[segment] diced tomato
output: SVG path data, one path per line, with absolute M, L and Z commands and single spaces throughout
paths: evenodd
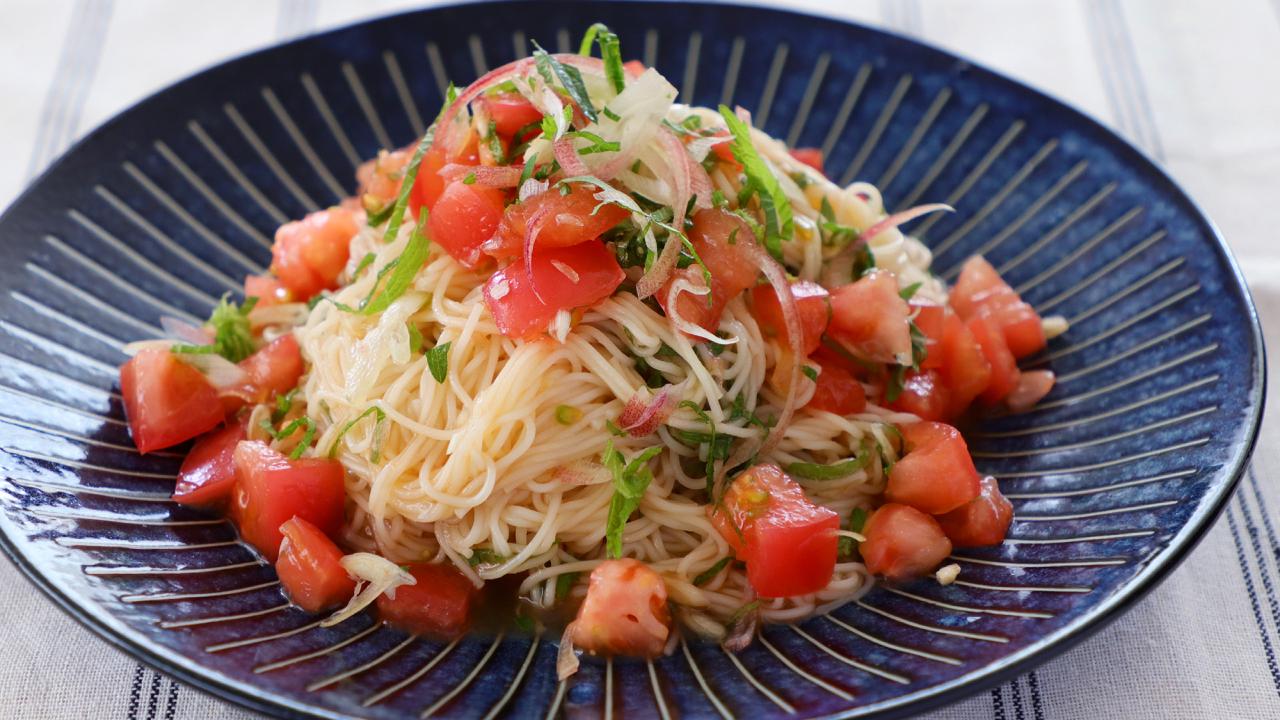
M 358 230 L 351 210 L 341 207 L 331 208 L 311 213 L 301 220 L 287 223 L 277 230 L 272 250 L 273 257 L 272 270 L 296 300 L 306 300 L 323 290 L 335 288 L 339 276 L 348 261 L 350 242 Z
M 726 490 L 721 506 L 708 506 L 708 513 L 713 524 L 735 552 L 736 557 L 746 563 L 748 580 L 761 597 L 786 597 L 816 592 L 830 583 L 836 559 L 839 517 L 834 511 L 810 501 L 801 487 L 776 465 L 756 465 L 739 475 Z
M 1001 332 L 1010 351 L 1016 359 L 1026 357 L 1044 348 L 1047 343 L 1039 315 L 1001 278 L 996 270 L 982 256 L 975 256 L 967 260 L 950 294 L 950 302 L 962 319 L 969 320 L 979 314 L 986 314 L 992 317 L 996 326 Z
M 818 348 L 831 316 L 830 298 L 827 290 L 816 283 L 798 280 L 790 285 L 799 315 L 804 345 L 800 350 L 801 354 L 807 356 Z M 756 286 L 752 292 L 752 311 L 765 334 L 781 338 L 786 342 L 786 327 L 777 293 L 770 284 Z
M 358 197 L 369 195 L 384 202 L 393 201 L 398 195 L 402 182 L 404 170 L 412 157 L 413 147 L 389 151 L 380 151 L 377 157 L 367 161 L 357 168 Z
M 540 297 L 534 291 L 524 262 L 516 262 L 494 273 L 484 285 L 485 302 L 501 333 L 511 338 L 529 338 L 543 333 L 558 311 L 590 306 L 612 295 L 625 276 L 612 252 L 603 243 L 593 242 L 567 248 L 534 250 L 532 272 Z
M 1013 506 L 1001 493 L 995 478 L 988 476 L 981 480 L 980 494 L 965 505 L 936 517 L 939 525 L 955 547 L 975 547 L 1001 544 L 1005 538 L 1013 516 Z
M 344 519 L 345 492 L 343 467 L 338 461 L 325 458 L 308 458 L 293 460 L 272 449 L 263 442 L 246 440 L 238 444 L 234 454 L 236 481 L 230 514 L 237 524 L 242 538 L 256 548 L 269 560 L 276 561 L 282 536 L 280 528 L 287 520 L 296 516 L 308 521 L 328 535 L 337 534 Z
M 432 210 L 445 188 L 445 182 L 438 172 L 450 161 L 446 159 L 442 144 L 434 143 L 425 154 L 416 175 L 414 185 L 409 194 L 409 208 L 411 217 L 418 218 L 422 207 Z
M 831 295 L 832 317 L 828 333 L 843 342 L 853 352 L 864 359 L 885 363 L 911 364 L 912 355 L 909 322 L 910 309 L 906 301 L 901 298 L 895 276 L 886 270 L 873 270 L 853 283 L 836 288 Z
M 889 404 L 889 408 L 915 414 L 923 420 L 934 421 L 949 419 L 951 408 L 950 393 L 936 370 L 924 370 L 920 372 L 908 372 L 903 383 L 903 387 L 897 399 Z
M 741 172 L 743 167 L 733 154 L 730 141 L 715 144 L 711 148 L 711 152 L 716 156 L 719 161 L 728 165 L 737 172 Z M 729 138 L 731 135 L 727 129 L 720 129 L 713 133 L 712 136 Z
M 169 350 L 149 349 L 141 352 L 120 367 L 120 387 L 132 438 L 141 454 L 173 446 L 213 429 L 223 421 L 223 411 L 216 391 L 201 372 L 181 360 Z
M 266 275 L 247 275 L 244 284 L 244 293 L 246 297 L 258 297 L 257 306 L 264 307 L 292 302 L 292 295 L 288 289 L 278 278 Z
M 689 237 L 691 243 L 711 275 L 711 300 L 709 304 L 706 296 L 683 292 L 677 300 L 680 317 L 713 333 L 717 329 L 722 312 L 727 303 L 743 291 L 754 286 L 760 270 L 738 244 L 739 240 L 753 237 L 750 229 L 742 219 L 721 209 L 701 210 L 694 215 Z M 669 291 L 676 279 L 685 278 L 698 287 L 706 287 L 699 267 L 691 266 L 675 272 L 672 279 L 657 293 L 657 298 L 666 313 L 670 314 Z
M 906 504 L 928 514 L 939 514 L 951 511 L 975 498 L 980 490 L 980 477 L 973 463 L 964 440 L 955 428 L 939 422 L 922 422 L 901 427 L 907 452 L 891 467 L 884 495 L 889 502 Z
M 991 371 L 989 382 L 980 397 L 986 404 L 996 404 L 1010 394 L 1018 384 L 1020 373 L 1013 355 L 1010 351 L 1001 332 L 992 318 L 986 315 L 978 315 L 967 321 L 967 326 L 981 349 L 982 353 L 990 365 Z
M 432 240 L 440 245 L 455 259 L 468 268 L 476 268 L 482 260 L 481 247 L 496 231 L 503 216 L 506 198 L 501 190 L 457 180 L 448 184 L 430 212 L 429 227 Z
M 941 347 L 945 330 L 945 323 L 948 309 L 944 306 L 925 301 L 914 300 L 908 304 L 910 309 L 915 316 L 913 322 L 924 337 L 926 357 L 920 362 L 921 369 L 938 369 L 944 364 L 943 352 Z
M 595 188 L 582 184 L 572 184 L 568 193 L 563 195 L 557 190 L 550 190 L 506 208 L 497 234 L 482 249 L 497 258 L 522 258 L 528 222 L 538 222 L 538 227 L 534 244 L 535 248 L 558 248 L 578 245 L 595 239 L 624 220 L 629 214 L 625 209 L 611 204 L 601 206 L 594 196 Z
M 629 558 L 604 561 L 592 571 L 587 594 L 571 627 L 572 638 L 575 646 L 596 654 L 654 658 L 662 654 L 670 632 L 671 617 L 667 604 L 667 593 L 663 577 L 642 562 Z
M 246 435 L 244 425 L 234 422 L 203 436 L 194 445 L 182 463 L 173 495 L 174 501 L 183 505 L 205 508 L 220 508 L 226 504 L 232 493 L 236 479 L 234 457 L 236 446 Z
M 274 395 L 284 393 L 296 387 L 305 369 L 304 363 L 296 337 L 291 332 L 273 340 L 239 363 L 240 367 L 246 371 L 251 389 L 258 398 L 257 402 L 264 402 Z
M 791 156 L 798 161 L 816 170 L 820 173 L 824 173 L 824 158 L 821 149 L 810 147 L 800 147 L 789 150 Z
M 1033 370 L 1020 372 L 1019 381 L 1012 392 L 1005 398 L 1010 409 L 1016 412 L 1020 412 L 1030 409 L 1052 390 L 1055 383 L 1055 374 L 1050 370 Z
M 327 535 L 313 524 L 299 517 L 294 517 L 281 525 L 279 529 L 284 538 L 280 546 L 279 557 L 275 565 L 281 584 L 291 600 L 305 611 L 314 613 L 345 604 L 355 593 L 355 583 L 340 563 L 343 553 Z
M 880 575 L 893 582 L 903 582 L 920 578 L 934 571 L 950 554 L 952 545 L 934 518 L 910 506 L 890 502 L 877 509 L 868 520 L 862 533 L 867 539 L 860 543 L 859 550 L 869 572 Z
M 987 388 L 991 377 L 991 365 L 971 331 L 959 317 L 948 313 L 944 321 L 944 328 L 940 352 L 943 362 L 940 372 L 943 382 L 950 394 L 950 404 L 949 416 L 958 417 Z
M 471 609 L 476 593 L 472 582 L 450 565 L 424 563 L 409 566 L 409 572 L 418 581 L 413 585 L 401 585 L 395 589 L 394 598 L 384 593 L 377 598 L 377 606 L 382 619 L 409 632 L 445 638 L 453 638 L 461 635 L 469 626 Z
M 542 113 L 520 94 L 513 92 L 504 92 L 491 95 L 483 95 L 475 101 L 494 123 L 496 132 L 508 142 L 514 139 L 517 132 L 532 123 L 539 123 L 542 119 Z
M 864 387 L 850 372 L 840 365 L 823 361 L 816 356 L 809 361 L 818 364 L 821 370 L 816 382 L 816 388 L 806 407 L 829 412 L 839 415 L 849 415 L 863 412 L 866 407 L 866 396 Z

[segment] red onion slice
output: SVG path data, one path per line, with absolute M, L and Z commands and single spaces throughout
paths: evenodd
M 532 264 L 534 247 L 538 235 L 541 231 L 544 222 L 549 214 L 549 206 L 543 203 L 526 220 L 526 227 L 523 248 L 523 254 L 525 265 L 525 270 L 533 293 L 539 300 L 545 302 L 539 292 Z
M 671 160 L 674 192 L 672 209 L 674 214 L 672 226 L 682 231 L 691 196 L 696 198 L 694 207 L 710 207 L 711 182 L 704 169 L 692 160 L 685 146 L 676 135 L 666 128 L 661 128 L 658 137 Z M 667 282 L 677 263 L 682 243 L 677 237 L 669 237 L 666 245 L 654 264 L 637 283 L 637 296 L 642 299 L 653 295 Z
M 708 331 L 701 326 L 683 318 L 680 314 L 678 304 L 679 295 L 686 292 L 704 297 L 712 291 L 705 286 L 693 284 L 686 276 L 680 276 L 673 282 L 667 292 L 666 312 L 674 327 L 679 331 L 687 335 L 719 344 L 733 344 L 737 342 L 737 338 L 722 338 Z
M 553 142 L 554 156 L 568 177 L 580 177 L 591 173 L 574 147 L 570 138 L 563 137 Z
M 487 187 L 500 188 L 516 187 L 518 183 L 523 170 L 523 165 L 501 166 L 473 166 L 451 163 L 446 165 L 439 171 L 439 175 L 448 183 L 474 174 L 476 184 Z
M 865 241 L 869 241 L 881 232 L 898 226 L 909 221 L 930 213 L 938 211 L 954 212 L 954 208 L 946 204 L 940 203 L 934 203 L 914 207 L 894 213 L 875 223 L 860 234 L 860 238 Z
M 187 322 L 168 316 L 161 316 L 160 321 L 161 327 L 168 337 L 197 345 L 204 345 L 211 344 L 212 340 L 210 333 L 202 328 Z
M 793 293 L 785 271 L 759 244 L 752 242 L 742 243 L 748 255 L 761 270 L 777 295 L 785 324 L 787 342 L 793 356 L 793 360 L 784 402 L 777 422 L 758 452 L 764 456 L 777 444 L 794 416 L 799 392 L 804 340 L 801 322 Z
M 619 426 L 633 437 L 643 437 L 653 434 L 670 416 L 676 405 L 676 399 L 671 391 L 671 385 L 663 387 L 656 395 L 646 401 L 646 393 L 642 390 L 638 392 L 628 401 L 618 419 Z

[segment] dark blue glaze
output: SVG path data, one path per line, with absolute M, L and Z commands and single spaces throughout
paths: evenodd
M 899 37 L 844 23 L 765 9 L 666 3 L 499 3 L 434 9 L 339 30 L 234 60 L 161 92 L 95 131 L 49 171 L 0 219 L 0 462 L 3 541 L 9 556 L 60 606 L 120 648 L 195 685 L 250 707 L 283 715 L 399 717 L 434 709 L 441 715 L 542 717 L 555 702 L 564 715 L 686 716 L 900 715 L 961 697 L 1047 659 L 1110 620 L 1169 571 L 1203 533 L 1238 478 L 1256 434 L 1264 382 L 1262 347 L 1254 310 L 1237 270 L 1213 226 L 1173 182 L 1132 147 L 1076 111 L 964 60 Z M 970 253 L 981 250 L 1038 309 L 1077 319 L 1033 366 L 1050 366 L 1061 379 L 1043 407 L 1024 415 L 986 418 L 970 429 L 971 450 L 1018 505 L 1010 541 L 998 548 L 959 551 L 963 584 L 877 589 L 861 601 L 795 627 L 772 627 L 734 662 L 716 647 L 695 643 L 653 663 L 590 661 L 559 693 L 553 639 L 470 637 L 453 647 L 372 625 L 366 616 L 326 630 L 280 597 L 272 570 L 236 542 L 232 528 L 166 502 L 180 456 L 139 456 L 131 450 L 114 384 L 121 343 L 155 334 L 160 315 L 204 317 L 214 299 L 269 262 L 269 241 L 278 222 L 335 202 L 351 189 L 354 163 L 381 147 L 380 134 L 405 145 L 442 100 L 427 43 L 434 43 L 445 76 L 461 82 L 514 57 L 517 44 L 533 38 L 552 49 L 599 19 L 620 30 L 627 55 L 653 61 L 676 84 L 694 80 L 693 102 L 743 104 L 774 135 L 829 149 L 829 173 L 880 183 L 891 206 L 946 199 L 960 211 L 915 223 L 946 276 Z M 377 111 L 375 126 L 359 107 L 351 71 Z M 312 82 L 341 129 L 336 134 L 303 81 Z M 770 69 L 783 43 L 782 81 L 770 91 Z M 384 53 L 404 71 L 408 111 Z M 693 32 L 701 39 L 696 73 L 687 68 Z M 814 93 L 807 119 L 796 120 L 810 87 Z

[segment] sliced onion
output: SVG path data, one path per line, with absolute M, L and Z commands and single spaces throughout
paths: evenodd
M 565 485 L 574 486 L 582 486 L 600 484 L 610 482 L 612 478 L 610 471 L 598 462 L 593 460 L 580 459 L 570 463 L 553 468 L 551 475 L 553 479 Z
M 1023 412 L 1030 409 L 1051 391 L 1055 383 L 1055 374 L 1050 370 L 1031 370 L 1021 372 L 1018 383 L 1006 398 L 1007 405 L 1013 412 Z
M 533 270 L 533 252 L 537 237 L 541 230 L 544 222 L 549 214 L 549 205 L 542 204 L 526 219 L 526 227 L 523 248 L 523 256 L 525 264 L 525 270 L 533 293 L 539 300 L 545 302 L 539 292 Z
M 898 226 L 909 221 L 930 213 L 938 211 L 954 212 L 954 208 L 946 204 L 940 203 L 934 203 L 914 207 L 894 213 L 875 223 L 870 227 L 859 234 L 864 241 L 869 241 L 881 232 Z
M 690 155 L 696 162 L 701 163 L 706 159 L 708 155 L 715 146 L 728 142 L 733 138 L 727 135 L 715 135 L 717 136 L 698 137 L 689 142 L 686 147 Z
M 666 128 L 661 128 L 658 137 L 663 146 L 672 171 L 673 192 L 672 207 L 674 215 L 672 226 L 682 231 L 690 199 L 695 197 L 694 208 L 710 208 L 711 183 L 710 178 L 700 164 L 694 162 L 685 146 L 676 135 Z M 643 299 L 657 292 L 669 279 L 677 263 L 682 244 L 678 238 L 669 237 L 667 244 L 653 265 L 637 283 L 637 296 Z
M 803 351 L 804 340 L 802 327 L 794 296 L 785 271 L 763 247 L 753 242 L 742 243 L 748 255 L 761 270 L 777 295 L 784 321 L 788 345 L 797 360 L 805 355 Z M 800 388 L 801 362 L 797 361 L 792 364 L 786 395 L 777 423 L 759 450 L 759 455 L 767 454 L 784 434 L 795 412 Z
M 209 332 L 200 327 L 179 319 L 168 316 L 161 316 L 160 321 L 161 327 L 167 336 L 188 343 L 199 345 L 211 344 L 212 340 Z
M 686 292 L 696 295 L 705 296 L 711 292 L 710 287 L 694 285 L 687 277 L 678 277 L 667 292 L 667 315 L 676 329 L 688 335 L 720 344 L 733 344 L 737 342 L 737 338 L 722 338 L 708 331 L 700 326 L 685 319 L 680 315 L 677 302 L 680 294 Z
M 575 623 L 571 622 L 566 627 L 561 639 L 556 666 L 558 680 L 563 681 L 578 672 L 580 663 L 575 651 L 573 640 L 573 632 Z
M 346 606 L 320 623 L 321 627 L 329 627 L 343 622 L 376 601 L 378 597 L 385 593 L 394 600 L 396 588 L 402 585 L 416 585 L 417 579 L 394 563 L 381 556 L 370 553 L 356 553 L 342 557 L 340 563 L 349 575 L 357 580 L 359 584 L 355 593 Z
M 180 357 L 189 364 L 201 371 L 215 389 L 224 390 L 245 384 L 249 378 L 248 373 L 238 365 L 215 353 L 181 353 Z
M 589 170 L 574 147 L 571 138 L 563 137 L 556 140 L 553 144 L 554 155 L 567 176 L 575 177 L 589 174 Z
M 452 163 L 445 165 L 438 173 L 447 183 L 474 174 L 476 184 L 487 187 L 504 188 L 518 186 L 523 169 L 522 165 L 500 166 L 473 166 Z
M 619 426 L 633 437 L 645 437 L 655 432 L 659 426 L 669 418 L 676 405 L 676 398 L 671 385 L 662 387 L 653 397 L 646 399 L 647 393 L 643 390 L 636 393 L 626 404 L 618 419 Z
M 154 349 L 169 350 L 174 344 L 172 340 L 164 339 L 153 339 L 149 340 L 142 340 L 136 341 L 126 344 L 123 348 L 124 353 L 131 357 L 136 355 L 146 350 Z
M 528 178 L 520 187 L 517 200 L 521 203 L 525 202 L 531 198 L 546 192 L 549 188 L 549 182 Z
M 732 625 L 726 628 L 726 636 L 721 645 L 727 652 L 739 652 L 749 646 L 754 638 L 759 626 L 761 615 L 758 604 L 737 618 Z M 755 601 L 756 593 L 752 590 L 748 589 L 746 600 L 751 603 Z

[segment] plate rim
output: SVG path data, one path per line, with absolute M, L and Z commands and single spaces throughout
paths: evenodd
M 764 3 L 711 0 L 614 0 L 614 4 L 657 5 L 672 8 L 697 5 L 765 12 L 839 24 L 917 46 L 1046 101 L 1054 112 L 1063 112 L 1145 163 L 1151 174 L 1194 214 L 1192 219 L 1202 224 L 1229 273 L 1231 288 L 1243 304 L 1250 333 L 1253 365 L 1252 413 L 1241 423 L 1246 433 L 1226 463 L 1227 477 L 1215 492 L 1206 493 L 1197 509 L 1162 550 L 1145 561 L 1145 566 L 1111 594 L 1077 618 L 1003 658 L 945 682 L 901 696 L 820 716 L 822 720 L 836 720 L 856 717 L 899 718 L 959 702 L 1042 665 L 1072 649 L 1115 621 L 1170 575 L 1201 542 L 1220 516 L 1250 464 L 1258 440 L 1266 403 L 1267 371 L 1265 339 L 1251 291 L 1237 260 L 1216 223 L 1159 161 L 1090 113 L 1064 99 L 934 43 L 890 29 L 806 9 L 794 9 Z M 159 646 L 140 641 L 75 601 L 20 552 L 7 530 L 0 524 L 0 548 L 23 576 L 77 623 L 133 659 L 215 697 L 252 711 L 286 718 L 348 718 L 353 716 L 304 704 L 279 694 L 256 692 L 259 687 L 206 671 Z M 194 71 L 138 99 L 86 133 L 28 183 L 0 215 L 0 227 L 25 204 L 29 196 L 83 148 L 174 90 L 247 60 L 379 22 L 482 4 L 521 5 L 523 0 L 459 0 L 426 7 L 376 15 L 325 30 L 240 53 Z M 591 0 L 558 0 L 557 4 L 589 6 Z

